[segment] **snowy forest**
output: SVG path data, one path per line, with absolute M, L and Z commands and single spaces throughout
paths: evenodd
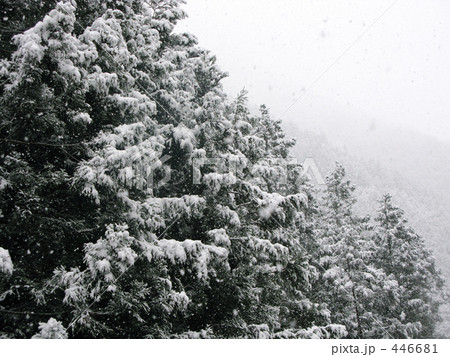
M 333 167 L 322 188 L 314 185 L 301 165 L 294 160 L 295 140 L 288 137 L 266 106 L 261 105 L 258 113 L 251 112 L 245 89 L 235 98 L 228 97 L 220 82 L 228 75 L 217 66 L 215 55 L 200 47 L 194 35 L 176 32 L 176 23 L 186 17 L 182 0 L 0 0 L 0 337 L 5 338 L 359 338 L 439 338 L 440 307 L 449 300 L 444 281 L 425 239 L 414 230 L 394 194 L 382 194 L 372 201 L 376 214 L 359 215 L 357 190 L 347 176 L 345 166 L 333 160 Z

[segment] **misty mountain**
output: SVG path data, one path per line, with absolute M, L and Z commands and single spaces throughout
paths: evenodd
M 377 202 L 385 192 L 392 194 L 394 201 L 404 209 L 409 222 L 419 234 L 423 236 L 436 258 L 437 264 L 443 273 L 447 286 L 450 279 L 450 267 L 447 263 L 450 259 L 450 242 L 449 238 L 450 226 L 450 190 L 446 183 L 450 181 L 450 164 L 448 156 L 450 145 L 428 136 L 415 133 L 405 129 L 393 131 L 386 127 L 372 128 L 363 135 L 346 136 L 343 129 L 335 128 L 327 134 L 301 130 L 294 124 L 290 123 L 284 125 L 287 133 L 298 140 L 292 152 L 301 163 L 307 158 L 313 158 L 321 174 L 325 177 L 332 171 L 336 161 L 340 162 L 346 168 L 349 179 L 356 185 L 355 195 L 358 201 L 355 207 L 358 214 L 374 216 L 377 208 Z

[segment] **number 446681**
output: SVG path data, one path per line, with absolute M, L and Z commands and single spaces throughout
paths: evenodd
M 399 346 L 396 344 L 390 349 L 396 353 L 400 352 L 401 353 L 438 353 L 436 344 L 405 344 L 399 345 Z

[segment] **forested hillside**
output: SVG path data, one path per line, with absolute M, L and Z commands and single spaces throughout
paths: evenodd
M 290 149 L 294 146 L 263 104 L 257 115 L 249 112 L 245 91 L 236 98 L 228 98 L 220 84 L 226 74 L 217 67 L 215 56 L 198 46 L 195 36 L 176 32 L 175 24 L 186 16 L 179 0 L 67 0 L 59 2 L 16 1 L 22 12 L 18 17 L 13 6 L 3 6 L 0 69 L 0 334 L 6 338 L 434 338 L 442 300 L 442 280 L 423 238 L 412 229 L 393 196 L 379 195 L 373 219 L 355 213 L 355 189 L 341 164 L 334 165 L 322 193 L 316 191 L 304 174 L 301 166 L 293 164 Z
M 439 153 L 439 144 L 426 137 L 419 139 L 417 134 L 410 139 L 416 143 L 415 152 L 410 153 L 416 160 L 416 164 L 412 165 L 410 156 L 403 153 L 403 170 L 396 166 L 398 159 L 393 163 L 392 157 L 402 154 L 391 151 L 391 155 L 387 155 L 388 149 L 393 142 L 383 137 L 384 145 L 377 144 L 376 148 L 380 147 L 380 157 L 386 157 L 388 162 L 358 155 L 354 150 L 340 148 L 332 143 L 324 133 L 319 134 L 308 131 L 303 131 L 293 124 L 287 124 L 287 131 L 298 140 L 292 152 L 301 163 L 306 158 L 313 158 L 322 175 L 326 175 L 334 169 L 334 162 L 339 161 L 347 168 L 348 176 L 356 185 L 355 195 L 358 199 L 354 209 L 361 215 L 372 215 L 377 211 L 376 198 L 389 191 L 404 209 L 412 227 L 423 236 L 436 258 L 437 268 L 442 271 L 447 288 L 450 280 L 450 268 L 448 264 L 450 256 L 449 224 L 450 220 L 447 196 L 447 188 L 435 182 L 443 179 L 435 170 L 429 169 L 442 158 L 439 167 L 445 173 L 445 155 Z M 441 333 L 448 336 L 448 326 L 450 326 L 450 305 L 443 305 L 444 320 L 440 327 Z M 363 147 L 361 151 L 367 153 L 367 148 Z M 432 160 L 424 161 L 428 155 Z M 374 144 L 369 141 L 368 146 Z M 410 173 L 415 169 L 415 174 Z

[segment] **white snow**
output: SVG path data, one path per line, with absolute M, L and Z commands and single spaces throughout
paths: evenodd
M 191 153 L 195 145 L 195 136 L 192 130 L 188 128 L 182 124 L 179 125 L 173 129 L 173 136 L 175 140 L 180 146 L 183 149 Z
M 0 248 L 0 270 L 3 274 L 10 275 L 12 274 L 13 270 L 13 264 L 10 256 L 9 251 L 1 247 Z
M 66 330 L 62 324 L 62 323 L 51 317 L 46 323 L 39 322 L 39 332 L 31 338 L 35 339 L 67 339 L 68 335 Z
M 215 244 L 220 246 L 221 245 L 228 246 L 232 245 L 230 239 L 225 230 L 226 229 L 220 228 L 222 229 L 216 229 L 208 231 L 207 234 L 212 238 L 213 238 Z
M 86 113 L 79 113 L 75 115 L 73 119 L 76 122 L 80 122 L 90 124 L 92 121 L 91 117 Z

